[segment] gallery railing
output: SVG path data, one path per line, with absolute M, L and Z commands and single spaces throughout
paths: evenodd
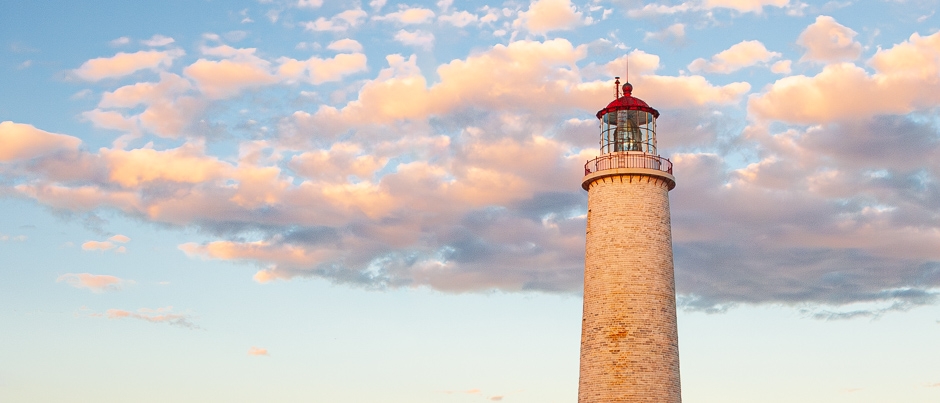
M 656 155 L 634 152 L 616 152 L 603 155 L 593 160 L 589 160 L 585 165 L 585 175 L 604 170 L 622 168 L 641 168 L 657 170 L 672 174 L 673 168 L 671 161 L 665 158 Z

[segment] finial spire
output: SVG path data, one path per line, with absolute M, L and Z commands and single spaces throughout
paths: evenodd
M 628 84 L 629 82 L 629 54 L 627 54 L 625 58 L 626 71 L 625 80 Z

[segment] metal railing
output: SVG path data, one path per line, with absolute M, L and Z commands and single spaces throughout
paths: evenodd
M 605 154 L 593 160 L 589 160 L 585 165 L 585 175 L 604 170 L 622 168 L 641 168 L 657 170 L 672 174 L 673 172 L 673 164 L 668 159 L 655 155 L 643 153 L 631 152 L 614 152 L 616 153 Z

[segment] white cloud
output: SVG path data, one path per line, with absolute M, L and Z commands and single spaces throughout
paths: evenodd
M 323 2 L 323 0 L 298 0 L 297 5 L 297 7 L 302 8 L 318 8 L 322 6 Z
M 303 23 L 304 29 L 311 31 L 321 31 L 344 32 L 350 29 L 358 27 L 367 18 L 367 13 L 360 9 L 351 9 L 339 13 L 329 19 L 321 17 L 314 21 Z
M 433 20 L 436 14 L 432 10 L 423 8 L 405 8 L 398 11 L 387 14 L 383 16 L 379 16 L 373 17 L 374 20 L 395 22 L 402 25 L 410 25 L 427 23 Z
M 121 46 L 131 43 L 130 42 L 130 38 L 126 37 L 127 36 L 123 36 L 110 41 L 109 44 L 114 47 Z
M 172 38 L 161 35 L 157 34 L 159 35 L 155 35 L 149 39 L 141 41 L 141 43 L 147 46 L 152 47 L 161 47 L 166 46 L 175 42 L 176 41 Z
M 432 33 L 420 30 L 416 30 L 412 32 L 402 29 L 397 32 L 394 37 L 395 40 L 405 45 L 417 47 L 427 50 L 429 50 L 433 48 L 435 38 Z
M 340 52 L 351 52 L 355 53 L 362 52 L 363 48 L 361 44 L 357 41 L 349 38 L 345 38 L 330 43 L 327 47 L 328 49 Z
M 479 21 L 479 17 L 477 15 L 470 13 L 466 11 L 458 11 L 460 12 L 455 12 L 448 15 L 443 15 L 438 18 L 440 21 L 448 23 L 454 26 L 462 28 L 472 23 Z
M 669 43 L 679 44 L 683 42 L 685 38 L 685 25 L 681 23 L 675 23 L 658 32 L 647 32 L 644 37 L 644 41 L 653 40 Z

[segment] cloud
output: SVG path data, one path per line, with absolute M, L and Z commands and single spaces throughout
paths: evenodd
M 97 81 L 108 78 L 116 78 L 128 75 L 137 71 L 146 69 L 157 70 L 162 67 L 171 67 L 173 60 L 185 54 L 182 50 L 175 49 L 166 51 L 140 51 L 133 53 L 120 52 L 110 58 L 97 58 L 86 61 L 79 68 L 72 71 L 75 76 L 87 81 Z
M 654 40 L 668 43 L 679 44 L 683 42 L 685 38 L 685 25 L 681 23 L 675 23 L 658 32 L 647 32 L 644 36 L 644 40 L 648 41 L 650 40 Z
M 857 119 L 883 114 L 903 114 L 918 110 L 924 110 L 940 105 L 940 80 L 936 77 L 940 68 L 940 33 L 925 37 L 914 34 L 906 41 L 887 49 L 879 50 L 868 62 L 876 69 L 875 74 L 871 74 L 864 69 L 851 63 L 827 64 L 820 73 L 812 77 L 798 75 L 782 78 L 771 85 L 763 93 L 752 96 L 748 103 L 749 112 L 757 117 L 806 124 Z
M 858 33 L 840 24 L 831 16 L 819 15 L 814 23 L 810 25 L 802 32 L 797 40 L 797 44 L 806 49 L 806 51 L 800 60 L 830 63 L 855 60 L 861 55 L 862 49 L 861 44 L 853 40 Z
M 297 3 L 297 7 L 300 8 L 309 8 L 313 9 L 321 7 L 323 3 L 323 0 L 298 0 Z
M 706 9 L 723 8 L 733 9 L 740 12 L 746 12 L 761 13 L 765 6 L 771 6 L 780 8 L 789 4 L 791 0 L 704 0 L 704 6 Z
M 101 149 L 99 153 L 108 166 L 110 180 L 115 183 L 128 188 L 136 187 L 149 182 L 163 181 L 195 184 L 213 180 L 221 177 L 232 166 L 213 158 L 204 155 L 202 146 L 195 144 L 185 144 L 178 148 L 160 151 L 148 148 L 143 148 L 130 150 L 108 149 Z
M 5 242 L 9 241 L 20 242 L 24 241 L 29 238 L 26 237 L 28 236 L 23 235 L 19 235 L 13 236 L 5 234 L 0 234 L 0 242 Z
M 200 90 L 210 98 L 226 98 L 237 94 L 246 89 L 262 87 L 277 82 L 277 78 L 267 70 L 267 62 L 243 61 L 228 60 L 214 61 L 201 59 L 184 69 L 184 75 L 195 80 Z
M 28 124 L 17 123 L 10 121 L 2 121 L 0 125 L 0 162 L 7 162 L 27 160 L 61 152 L 76 152 L 82 141 L 75 137 L 43 131 Z
M 416 7 L 414 8 L 404 8 L 398 11 L 386 14 L 387 15 L 373 17 L 374 20 L 381 21 L 391 21 L 403 25 L 425 24 L 433 20 L 435 16 L 434 10 Z
M 253 356 L 269 356 L 268 350 L 264 348 L 261 348 L 253 346 L 248 350 L 248 355 Z
M 107 239 L 110 241 L 121 243 L 126 243 L 130 241 L 130 238 L 124 235 L 118 234 Z
M 175 326 L 192 329 L 199 329 L 199 326 L 192 322 L 192 316 L 187 314 L 176 314 L 172 313 L 172 307 L 154 309 L 142 308 L 134 312 L 118 309 L 108 309 L 104 315 L 98 314 L 92 316 L 103 316 L 109 319 L 123 319 L 128 318 L 141 320 L 153 323 L 164 323 Z
M 790 74 L 792 71 L 792 61 L 788 60 L 781 60 L 774 63 L 771 67 L 771 72 L 779 74 Z
M 771 60 L 782 55 L 777 52 L 769 52 L 761 42 L 753 40 L 751 41 L 743 41 L 713 56 L 710 61 L 700 58 L 695 60 L 688 66 L 690 71 L 695 72 L 703 71 L 711 73 L 728 74 L 746 67 L 752 66 L 761 63 L 767 63 Z
M 570 0 L 536 0 L 529 4 L 528 11 L 520 12 L 518 18 L 513 22 L 513 26 L 517 28 L 524 28 L 530 32 L 543 34 L 550 31 L 561 30 L 570 30 L 585 23 L 582 17 L 582 13 L 572 4 Z
M 127 243 L 130 239 L 123 235 L 116 235 L 105 241 L 86 241 L 81 246 L 83 250 L 90 251 L 105 251 L 114 249 L 116 253 L 122 253 L 126 252 L 126 247 L 115 245 L 115 243 Z
M 366 54 L 358 53 L 342 53 L 330 58 L 323 59 L 315 56 L 305 60 L 299 60 L 287 58 L 279 58 L 278 76 L 283 79 L 294 80 L 303 78 L 310 83 L 315 84 L 338 81 L 347 76 L 368 70 Z M 341 46 L 353 47 L 352 43 L 346 43 Z
M 441 15 L 438 20 L 452 25 L 459 28 L 463 28 L 472 23 L 478 22 L 480 18 L 476 15 L 465 11 L 456 11 L 452 13 L 447 15 Z
M 98 275 L 87 273 L 67 273 L 57 277 L 56 282 L 64 282 L 70 286 L 77 288 L 85 288 L 95 293 L 99 293 L 107 291 L 116 291 L 121 289 L 126 285 L 135 283 L 133 281 L 121 279 L 117 277 L 109 275 Z
M 109 42 L 109 45 L 115 47 L 126 45 L 130 43 L 130 38 L 125 36 L 124 36 L 117 38 Z
M 632 18 L 642 18 L 676 14 L 690 12 L 698 12 L 707 11 L 715 9 L 730 9 L 744 13 L 754 13 L 759 14 L 763 12 L 763 7 L 770 6 L 781 8 L 790 4 L 790 0 L 705 0 L 703 1 L 688 1 L 675 5 L 666 5 L 653 3 L 649 4 L 645 4 L 642 8 L 628 10 L 627 14 Z
M 435 37 L 432 33 L 424 31 L 418 30 L 411 32 L 404 30 L 400 30 L 394 36 L 395 40 L 405 45 L 417 47 L 427 50 L 431 50 L 433 47 Z
M 361 53 L 363 49 L 362 45 L 357 41 L 353 39 L 345 38 L 330 43 L 327 47 L 327 49 L 342 52 Z
M 310 21 L 302 24 L 305 30 L 313 31 L 317 32 L 321 31 L 344 32 L 350 29 L 358 27 L 367 17 L 367 12 L 357 8 L 341 12 L 328 19 L 321 17 L 314 21 Z
M 140 42 L 146 46 L 153 47 L 161 47 L 166 46 L 175 42 L 173 38 L 160 35 L 155 35 L 149 39 Z

